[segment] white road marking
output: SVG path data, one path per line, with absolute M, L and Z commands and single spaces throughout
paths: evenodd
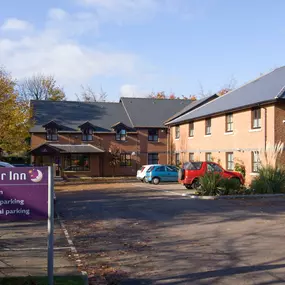
M 61 227 L 63 231 L 69 245 L 70 245 L 70 249 L 75 259 L 76 264 L 79 270 L 80 266 L 83 266 L 83 264 L 81 260 L 77 250 L 71 238 L 63 221 L 59 214 L 57 212 L 57 216 Z M 83 271 L 80 270 L 81 274 L 85 277 L 85 283 L 88 284 L 88 277 L 87 272 Z
M 164 192 L 169 193 L 180 196 L 185 197 L 188 195 L 184 193 L 185 194 L 183 194 L 176 192 L 168 190 L 165 190 L 153 187 L 147 185 L 133 184 L 131 185 L 142 187 L 140 188 L 151 189 L 158 191 L 160 191 Z

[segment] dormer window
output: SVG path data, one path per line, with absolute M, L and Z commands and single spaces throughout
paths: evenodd
M 55 128 L 47 128 L 46 133 L 46 137 L 47 141 L 58 141 L 58 130 Z
M 124 129 L 120 129 L 122 130 L 118 130 L 116 133 L 116 140 L 119 141 L 126 141 L 126 130 Z
M 82 136 L 82 141 L 92 141 L 93 139 L 93 132 L 94 132 L 96 127 L 91 123 L 87 121 L 86 122 L 80 125 L 79 126 L 80 130 L 81 128 Z
M 58 129 L 59 131 L 62 127 L 61 125 L 56 122 L 52 120 L 53 121 L 51 121 L 44 125 L 43 126 L 46 130 L 46 140 L 49 141 L 58 141 Z
M 82 141 L 92 141 L 93 139 L 93 129 L 89 128 L 85 128 L 87 129 L 83 129 L 82 132 Z

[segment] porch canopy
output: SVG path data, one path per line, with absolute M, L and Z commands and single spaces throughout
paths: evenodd
M 66 144 L 51 144 L 45 143 L 35 148 L 30 151 L 31 154 L 36 156 L 43 155 L 58 155 L 64 153 L 76 153 L 80 154 L 89 153 L 104 153 L 104 150 L 101 149 L 90 144 L 80 144 L 76 145 Z

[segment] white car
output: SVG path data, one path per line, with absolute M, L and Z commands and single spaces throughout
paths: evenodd
M 0 168 L 3 167 L 9 167 L 7 168 L 11 167 L 15 167 L 14 166 L 8 163 L 0 161 Z
M 141 168 L 137 171 L 137 175 L 136 178 L 142 182 L 146 182 L 144 180 L 146 173 L 149 168 L 153 166 L 157 166 L 161 164 L 152 164 L 150 165 L 145 165 L 141 166 Z

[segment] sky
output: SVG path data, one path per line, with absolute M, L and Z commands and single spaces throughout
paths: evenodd
M 35 74 L 41 73 L 54 76 L 60 86 L 64 88 L 68 99 L 75 100 L 81 89 L 81 85 L 90 87 L 97 93 L 102 89 L 107 92 L 109 101 L 118 101 L 120 97 L 142 97 L 154 92 L 164 91 L 168 94 L 173 92 L 178 96 L 199 95 L 202 89 L 204 93 L 214 93 L 225 87 L 231 82 L 235 82 L 236 87 L 244 84 L 265 73 L 284 65 L 285 59 L 284 45 L 285 41 L 285 27 L 284 20 L 285 1 L 279 0 L 102 0 L 0 0 L 0 66 L 4 66 L 18 81 Z

